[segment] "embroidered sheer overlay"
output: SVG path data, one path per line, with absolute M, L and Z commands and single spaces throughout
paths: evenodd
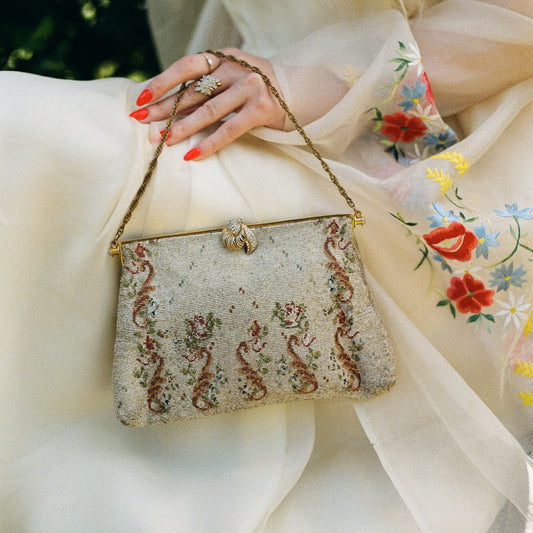
M 0 245 L 3 251 L 0 387 L 3 408 L 0 429 L 0 531 L 201 531 L 261 532 L 326 531 L 526 531 L 532 520 L 528 454 L 533 452 L 533 204 L 531 139 L 533 118 L 533 16 L 521 2 L 458 0 L 433 2 L 420 17 L 406 21 L 388 0 L 273 1 L 247 0 L 201 1 L 160 0 L 150 2 L 150 19 L 164 66 L 188 51 L 232 45 L 271 59 L 286 101 L 368 220 L 356 233 L 374 298 L 391 336 L 397 360 L 397 384 L 388 394 L 365 402 L 321 400 L 266 407 L 175 424 L 139 429 L 125 428 L 114 418 L 111 372 L 119 265 L 107 253 L 110 240 L 143 176 L 160 124 L 142 125 L 127 117 L 142 87 L 130 80 L 60 81 L 18 73 L 0 73 Z M 260 127 L 204 161 L 188 163 L 182 159 L 204 133 L 164 150 L 153 181 L 126 233 L 131 237 L 220 226 L 236 216 L 250 223 L 343 212 L 343 201 L 290 126 L 282 132 Z

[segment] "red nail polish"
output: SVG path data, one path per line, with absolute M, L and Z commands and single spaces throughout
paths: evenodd
M 140 94 L 138 98 L 137 97 L 136 105 L 138 106 L 142 106 L 148 103 L 152 100 L 152 92 L 148 89 L 144 89 Z
M 145 119 L 148 115 L 148 109 L 143 108 L 135 111 L 130 114 L 129 116 L 137 120 L 141 120 Z
M 172 133 L 171 130 L 169 130 L 167 136 L 167 140 L 170 139 Z M 165 131 L 164 129 L 159 132 L 161 136 L 162 137 Z
M 184 159 L 186 161 L 194 160 L 195 159 L 199 156 L 201 152 L 199 148 L 197 147 L 195 147 L 193 148 L 185 154 Z

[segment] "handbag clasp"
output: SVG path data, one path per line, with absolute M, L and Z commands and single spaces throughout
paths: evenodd
M 243 223 L 242 219 L 233 219 L 228 222 L 228 224 L 222 231 L 221 238 L 223 246 L 227 249 L 232 251 L 244 248 L 244 250 L 247 254 L 251 254 L 257 247 L 257 239 L 254 232 L 247 226 Z

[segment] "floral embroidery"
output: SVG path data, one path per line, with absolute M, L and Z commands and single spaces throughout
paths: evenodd
M 483 282 L 476 280 L 471 274 L 466 273 L 463 278 L 451 277 L 451 284 L 446 293 L 451 300 L 456 301 L 458 310 L 462 313 L 480 313 L 482 307 L 490 306 L 493 302 L 494 291 L 485 289 Z
M 242 396 L 248 401 L 255 400 L 260 400 L 265 397 L 268 391 L 265 383 L 259 372 L 255 370 L 245 358 L 244 355 L 250 352 L 250 344 L 244 341 L 242 341 L 237 348 L 236 353 L 236 358 L 240 365 L 238 372 L 245 378 L 239 378 L 238 381 L 239 385 L 238 386 Z
M 519 299 L 516 302 L 513 293 L 509 293 L 509 299 L 507 303 L 500 300 L 496 300 L 504 309 L 496 313 L 496 316 L 505 316 L 504 328 L 508 326 L 511 320 L 516 328 L 519 329 L 520 325 L 520 319 L 527 319 L 527 314 L 523 313 L 532 305 L 524 303 L 525 295 L 521 295 Z
M 343 381 L 347 390 L 358 390 L 361 383 L 361 377 L 357 363 L 359 359 L 358 354 L 362 349 L 365 343 L 358 337 L 359 331 L 353 331 L 353 316 L 354 308 L 352 301 L 354 290 L 349 280 L 350 265 L 354 262 L 355 258 L 353 254 L 353 242 L 346 234 L 349 230 L 346 224 L 342 227 L 329 225 L 326 231 L 327 238 L 324 247 L 324 251 L 329 260 L 328 267 L 332 273 L 328 280 L 333 306 L 327 310 L 326 314 L 334 314 L 333 322 L 338 326 L 334 335 L 334 342 L 335 348 L 331 350 L 330 356 L 331 366 L 341 372 Z M 341 260 L 343 265 L 338 261 L 335 252 L 340 249 L 343 253 Z M 344 338 L 348 341 L 345 348 Z
M 427 167 L 427 178 L 432 180 L 436 183 L 440 185 L 441 194 L 445 195 L 448 190 L 453 184 L 450 174 L 445 173 L 443 170 L 435 169 L 433 171 Z
M 524 400 L 524 405 L 529 405 L 533 406 L 533 394 L 529 391 L 525 391 L 527 392 L 521 392 L 519 393 L 520 397 Z
M 447 211 L 437 202 L 433 200 L 432 204 L 437 214 L 426 217 L 433 222 L 429 227 L 431 228 L 440 227 L 449 223 L 455 222 L 460 220 L 460 217 L 456 216 L 452 210 Z
M 439 159 L 446 160 L 453 164 L 455 169 L 457 172 L 459 178 L 468 170 L 470 166 L 467 157 L 464 157 L 461 153 L 457 153 L 456 151 L 441 153 L 432 156 L 432 159 Z M 425 170 L 429 172 L 429 168 Z
M 421 57 L 418 47 L 413 43 L 408 43 L 408 46 L 411 52 L 406 52 L 407 48 L 403 42 L 399 42 L 399 48 L 397 51 L 398 57 L 390 60 L 399 64 L 395 70 L 395 72 L 400 72 L 400 78 L 398 79 L 398 83 L 404 78 L 410 68 L 416 68 L 417 77 L 423 74 L 423 69 Z
M 455 221 L 448 226 L 444 226 L 434 229 L 428 234 L 422 235 L 428 245 L 443 257 L 447 259 L 453 259 L 461 261 L 470 261 L 472 250 L 476 248 L 477 244 L 477 240 L 475 234 L 467 230 L 462 223 Z M 440 245 L 445 243 L 448 245 Z
M 268 324 L 260 324 L 257 320 L 253 320 L 248 330 L 251 337 L 251 341 L 248 341 L 250 347 L 256 355 L 257 359 L 257 371 L 261 374 L 265 375 L 269 373 L 269 367 L 273 357 L 264 350 L 267 345 L 267 338 L 269 334 L 269 328 Z
M 415 82 L 413 87 L 410 87 L 406 84 L 403 85 L 403 89 L 398 92 L 405 98 L 398 105 L 404 109 L 404 112 L 411 110 L 415 105 L 419 103 L 421 97 L 425 95 L 427 87 L 425 83 L 421 83 L 418 79 Z
M 453 151 L 438 153 L 431 158 L 443 161 L 444 168 L 426 168 L 426 178 L 432 179 L 440 188 L 441 196 L 439 201 L 433 200 L 430 205 L 431 212 L 427 214 L 424 222 L 409 221 L 399 212 L 392 215 L 406 228 L 408 235 L 415 238 L 421 257 L 413 269 L 417 270 L 426 264 L 431 273 L 430 290 L 438 295 L 436 302 L 437 307 L 448 308 L 454 318 L 465 315 L 467 323 L 478 329 L 481 324 L 489 335 L 494 327 L 512 332 L 520 337 L 513 341 L 513 354 L 528 354 L 533 362 L 533 346 L 530 335 L 533 330 L 533 315 L 528 276 L 531 269 L 526 265 L 533 260 L 533 247 L 526 240 L 533 229 L 533 208 L 521 206 L 517 202 L 504 204 L 504 208 L 494 209 L 492 217 L 479 214 L 469 207 L 459 191 L 458 179 L 469 170 L 468 160 L 463 154 Z M 517 365 L 518 355 L 511 355 L 509 365 Z M 533 396 L 524 397 L 524 404 L 533 402 Z
M 409 117 L 402 113 L 398 112 L 391 115 L 382 116 L 385 123 L 381 129 L 381 133 L 386 136 L 388 136 L 393 143 L 402 142 L 408 143 L 412 142 L 415 138 L 423 136 L 427 129 L 422 120 L 418 117 Z
M 133 306 L 133 322 L 137 327 L 147 329 L 150 323 L 149 308 L 151 303 L 150 294 L 155 288 L 151 285 L 154 275 L 153 265 L 147 260 L 143 260 L 139 268 L 138 273 L 142 273 L 147 272 L 146 277 L 141 287 L 137 292 Z M 142 318 L 142 324 L 138 322 Z
M 217 373 L 213 373 L 211 369 L 213 362 L 213 351 L 215 344 L 211 341 L 214 335 L 216 329 L 221 328 L 222 322 L 219 318 L 215 317 L 213 312 L 209 312 L 206 316 L 196 314 L 193 318 L 185 320 L 185 336 L 184 341 L 185 345 L 188 349 L 188 354 L 183 354 L 182 357 L 190 362 L 201 360 L 205 361 L 196 380 L 192 393 L 192 403 L 197 409 L 206 411 L 214 407 L 218 404 L 218 399 L 217 395 L 218 391 L 217 383 L 223 380 L 224 374 L 220 367 L 217 369 Z
M 533 332 L 533 311 L 532 311 L 526 324 L 524 328 L 524 336 L 529 339 L 529 335 Z
M 281 335 L 287 340 L 287 352 L 290 357 L 288 366 L 293 369 L 290 380 L 291 386 L 295 392 L 305 394 L 313 392 L 318 388 L 318 381 L 306 362 L 301 356 L 313 359 L 316 355 L 310 348 L 316 338 L 308 339 L 307 333 L 309 326 L 309 322 L 305 314 L 306 308 L 304 304 L 296 304 L 292 301 L 284 305 L 276 304 L 271 317 L 278 319 L 282 328 L 289 330 L 288 334 L 282 331 Z M 297 352 L 297 347 L 301 346 L 306 347 L 305 353 L 300 356 Z M 284 356 L 278 361 L 284 368 L 287 364 Z
M 528 272 L 523 270 L 523 265 L 520 265 L 515 271 L 513 261 L 508 265 L 503 265 L 500 267 L 496 267 L 494 271 L 489 274 L 494 278 L 490 281 L 490 285 L 496 287 L 498 292 L 502 290 L 508 290 L 512 284 L 517 287 L 522 287 L 522 284 L 526 281 L 522 278 Z
M 136 247 L 135 248 L 135 253 L 139 258 L 143 258 L 146 257 L 145 251 L 145 247 L 142 243 L 138 243 Z
M 303 332 L 307 331 L 308 323 L 305 313 L 306 308 L 304 304 L 295 304 L 294 302 L 290 302 L 283 305 L 276 303 L 273 313 L 273 317 L 277 317 L 280 321 L 282 328 L 291 328 L 299 330 Z
M 527 361 L 517 360 L 516 363 L 515 374 L 518 374 L 524 377 L 533 379 L 533 362 Z M 528 405 L 533 406 L 533 392 L 528 390 L 519 393 L 519 395 L 522 398 L 524 406 Z
M 451 273 L 452 273 L 452 269 L 450 265 L 446 259 L 437 253 L 433 255 L 433 259 L 437 262 L 441 264 L 442 271 L 443 270 L 445 270 Z
M 440 265 L 441 270 L 453 274 L 446 292 L 439 292 L 448 299 L 441 299 L 437 305 L 441 307 L 448 306 L 455 317 L 455 309 L 464 314 L 471 314 L 467 322 L 484 321 L 490 332 L 490 323 L 495 323 L 495 317 L 505 317 L 504 328 L 512 321 L 515 325 L 527 317 L 524 313 L 531 305 L 522 296 L 516 299 L 511 295 L 508 303 L 497 300 L 500 309 L 493 314 L 482 313 L 483 308 L 491 307 L 494 303 L 494 292 L 506 291 L 512 286 L 521 288 L 526 281 L 525 276 L 528 272 L 522 264 L 516 266 L 514 261 L 509 262 L 521 249 L 532 254 L 533 250 L 522 242 L 523 238 L 520 220 L 531 220 L 533 208 L 519 208 L 517 203 L 506 204 L 504 209 L 494 211 L 499 217 L 512 218 L 516 227 L 510 226 L 509 233 L 514 245 L 510 253 L 496 264 L 473 266 L 464 270 L 462 278 L 457 276 L 458 270 L 451 267 L 450 262 L 468 263 L 473 260 L 488 260 L 491 248 L 500 247 L 500 232 L 487 230 L 486 221 L 481 221 L 462 202 L 456 185 L 453 190 L 453 197 L 445 192 L 444 199 L 451 205 L 445 207 L 435 200 L 431 203 L 434 213 L 428 216 L 430 232 L 418 235 L 412 230 L 419 224 L 415 222 L 407 222 L 401 214 L 394 215 L 421 244 L 427 244 L 421 249 L 422 257 L 415 270 L 425 263 L 433 270 L 434 262 Z M 454 152 L 439 154 L 433 158 L 446 160 L 455 166 L 458 178 L 469 169 L 468 160 L 461 154 Z M 429 174 L 441 176 L 445 174 L 450 183 L 448 189 L 454 185 L 454 180 L 443 169 L 427 170 Z M 474 278 L 473 273 L 481 270 L 487 271 L 488 278 L 482 279 Z M 437 253 L 430 256 L 428 247 Z
M 427 75 L 427 74 L 424 70 L 421 75 L 422 75 L 422 79 L 426 85 L 427 89 L 426 91 L 426 95 L 425 95 L 429 103 L 435 106 L 435 101 Z M 448 130 L 451 132 L 454 130 Z
M 393 155 L 396 161 L 407 165 L 445 150 L 458 141 L 453 130 L 443 122 L 437 110 L 427 75 L 423 68 L 418 47 L 413 43 L 406 44 L 399 42 L 395 57 L 390 61 L 397 64 L 394 70 L 392 84 L 382 89 L 388 90 L 388 94 L 382 102 L 369 110 L 374 112 L 375 131 L 387 139 L 381 139 L 385 152 Z
M 430 132 L 424 139 L 427 145 L 433 147 L 438 151 L 443 150 L 451 146 L 457 142 L 455 135 L 451 130 L 447 130 L 444 132 L 434 133 Z
M 474 232 L 478 240 L 476 251 L 476 258 L 482 256 L 486 259 L 488 259 L 489 250 L 488 249 L 489 246 L 494 247 L 499 245 L 497 239 L 499 232 L 486 233 L 486 229 L 484 223 L 482 223 L 481 226 L 474 226 Z
M 250 333 L 253 337 L 258 337 L 261 333 L 262 329 L 263 329 L 256 319 L 254 320 L 251 325 L 249 329 Z
M 528 220 L 533 219 L 533 215 L 532 214 L 533 208 L 529 208 L 519 209 L 516 202 L 511 205 L 506 204 L 505 209 L 501 210 L 497 210 L 495 211 L 499 216 L 507 218 L 523 219 Z
M 215 327 L 221 328 L 221 320 L 214 317 L 213 313 L 209 312 L 206 316 L 195 316 L 191 319 L 185 321 L 186 332 L 185 345 L 192 351 L 196 350 L 205 343 L 205 342 L 213 337 Z
M 342 69 L 341 73 L 341 77 L 345 80 L 349 87 L 354 87 L 357 81 L 360 77 L 360 73 L 351 65 L 345 65 Z

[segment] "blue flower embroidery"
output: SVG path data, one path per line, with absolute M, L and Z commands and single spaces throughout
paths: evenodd
M 524 219 L 533 219 L 533 215 L 531 213 L 533 210 L 533 208 L 526 208 L 519 210 L 517 203 L 516 202 L 511 205 L 505 203 L 505 210 L 494 210 L 499 216 L 509 218 L 514 217 Z
M 406 98 L 403 101 L 399 103 L 399 106 L 403 107 L 404 111 L 408 111 L 414 107 L 414 106 L 425 93 L 426 91 L 426 83 L 421 83 L 417 80 L 412 88 L 405 84 L 403 86 L 404 88 L 399 93 Z
M 523 269 L 523 265 L 521 265 L 515 270 L 512 262 L 509 266 L 503 265 L 502 267 L 496 268 L 494 272 L 490 272 L 494 279 L 490 280 L 490 286 L 497 287 L 497 291 L 504 290 L 508 290 L 511 284 L 517 287 L 521 287 L 523 283 L 527 281 L 522 278 L 528 272 Z
M 444 132 L 440 133 L 437 135 L 434 133 L 428 133 L 424 138 L 424 140 L 428 146 L 435 146 L 435 151 L 443 150 L 455 144 L 457 140 L 455 133 L 450 127 Z
M 438 254 L 434 254 L 433 257 L 433 259 L 442 264 L 441 265 L 442 270 L 446 270 L 452 273 L 452 269 L 448 263 L 443 257 Z
M 488 259 L 488 246 L 498 246 L 499 244 L 496 240 L 499 234 L 499 232 L 486 233 L 486 229 L 483 222 L 480 227 L 474 226 L 474 230 L 475 234 L 478 239 L 478 244 L 476 248 L 476 259 L 481 255 L 486 259 Z
M 451 211 L 446 212 L 442 206 L 437 202 L 433 200 L 432 204 L 437 214 L 426 217 L 433 222 L 430 227 L 434 228 L 439 227 L 445 224 L 460 220 L 460 218 Z

